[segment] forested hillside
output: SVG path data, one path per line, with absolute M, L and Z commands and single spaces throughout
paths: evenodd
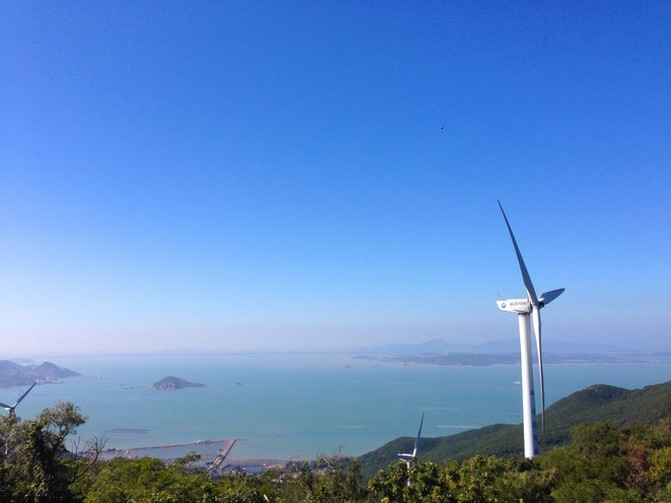
M 570 432 L 573 427 L 596 422 L 606 422 L 618 428 L 639 424 L 654 424 L 663 418 L 671 418 L 671 382 L 648 386 L 639 390 L 631 390 L 605 385 L 595 385 L 559 400 L 546 410 L 545 429 L 539 430 L 540 452 L 546 452 L 553 446 L 565 444 L 570 440 Z M 522 455 L 523 433 L 522 424 L 510 425 L 497 424 L 449 436 L 421 439 L 419 458 L 424 461 L 442 462 L 451 459 L 464 460 L 479 454 L 501 456 Z M 406 452 L 415 440 L 406 436 L 394 440 L 375 450 L 360 457 L 359 461 L 364 476 L 371 476 L 380 469 L 395 461 L 399 452 Z

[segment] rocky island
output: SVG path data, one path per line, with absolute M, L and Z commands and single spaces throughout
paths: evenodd
M 190 382 L 180 378 L 172 376 L 168 376 L 156 382 L 149 386 L 151 390 L 157 391 L 174 390 L 186 388 L 201 387 L 205 387 L 205 385 L 201 383 L 196 383 Z
M 40 364 L 21 365 L 12 361 L 6 360 L 0 360 L 0 387 L 23 386 L 29 385 L 35 382 L 57 382 L 62 379 L 79 376 L 80 374 L 69 369 L 58 366 L 50 362 L 44 362 Z

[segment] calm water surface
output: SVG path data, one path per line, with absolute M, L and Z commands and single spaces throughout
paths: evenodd
M 442 436 L 495 423 L 521 423 L 521 402 L 520 371 L 518 366 L 462 367 L 386 364 L 358 360 L 345 355 L 228 355 L 184 356 L 88 357 L 49 360 L 85 375 L 62 383 L 38 385 L 17 410 L 20 417 L 29 418 L 59 400 L 73 401 L 89 419 L 77 433 L 84 439 L 94 436 L 106 436 L 108 447 L 121 448 L 192 442 L 200 440 L 240 439 L 231 454 L 234 459 L 269 457 L 285 459 L 310 458 L 320 454 L 361 455 L 397 437 L 415 435 L 421 413 L 425 411 L 424 436 Z M 599 382 L 633 389 L 666 381 L 671 374 L 671 364 L 595 365 L 546 365 L 547 405 L 573 392 Z M 169 392 L 150 391 L 148 386 L 168 375 L 206 384 L 205 388 L 192 388 Z M 18 388 L 0 390 L 7 400 L 6 394 L 21 394 Z

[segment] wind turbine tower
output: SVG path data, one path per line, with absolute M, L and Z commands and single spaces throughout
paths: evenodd
M 409 476 L 410 474 L 411 464 L 414 460 L 417 454 L 420 440 L 423 423 L 424 415 L 424 411 L 422 414 L 418 431 L 414 444 L 412 453 L 398 453 L 398 458 L 406 463 L 408 472 L 408 485 L 410 485 L 410 480 Z
M 528 296 L 526 299 L 510 299 L 497 301 L 497 305 L 501 310 L 518 314 L 518 319 L 521 355 L 521 366 L 523 413 L 524 449 L 525 457 L 530 458 L 539 453 L 533 374 L 532 367 L 530 317 L 532 317 L 537 351 L 542 410 L 541 418 L 544 422 L 545 407 L 544 384 L 542 354 L 541 325 L 540 310 L 545 306 L 564 292 L 564 288 L 550 291 L 542 294 L 539 299 L 536 293 L 510 225 L 500 201 L 498 202 L 513 244 Z

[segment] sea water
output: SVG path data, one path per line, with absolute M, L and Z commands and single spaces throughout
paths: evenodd
M 82 376 L 58 383 L 38 385 L 16 410 L 19 416 L 29 419 L 59 400 L 74 402 L 89 419 L 76 433 L 82 442 L 93 437 L 105 437 L 107 448 L 121 449 L 212 440 L 239 439 L 229 457 L 233 459 L 267 458 L 286 459 L 305 459 L 334 454 L 359 455 L 374 449 L 399 436 L 415 437 L 421 413 L 425 413 L 423 437 L 443 436 L 496 423 L 521 423 L 521 391 L 519 366 L 455 367 L 374 362 L 345 355 L 256 355 L 207 354 L 209 355 L 93 357 L 50 359 L 53 363 L 80 372 Z M 610 384 L 631 389 L 667 381 L 671 373 L 671 363 L 617 364 L 545 365 L 545 377 L 547 405 L 591 384 Z M 149 385 L 169 375 L 205 384 L 203 388 L 189 388 L 172 391 L 151 391 Z M 0 401 L 12 402 L 22 389 L 4 388 Z

